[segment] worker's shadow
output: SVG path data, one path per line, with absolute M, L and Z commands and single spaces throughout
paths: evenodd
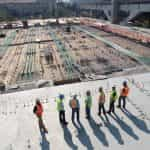
M 120 118 L 115 112 L 114 115 L 110 115 L 112 118 L 113 119 L 115 120 L 124 132 L 125 132 L 130 136 L 136 140 L 139 140 L 139 138 L 135 133 L 131 127 L 121 119 Z
M 108 140 L 107 142 L 106 136 L 102 130 L 100 129 L 100 125 L 98 125 L 92 117 L 90 118 L 92 119 L 88 120 L 89 124 L 90 125 L 92 129 L 94 134 L 99 141 L 105 146 L 108 147 L 109 145 Z
M 79 126 L 75 123 L 73 123 L 73 124 L 77 130 L 77 137 L 82 144 L 89 150 L 93 150 L 94 149 L 92 145 L 91 141 L 84 127 L 80 121 L 78 122 Z
M 67 126 L 62 126 L 62 127 L 64 134 L 64 139 L 68 145 L 72 150 L 77 150 L 78 148 L 73 142 L 71 133 Z
M 50 150 L 50 144 L 46 137 L 45 133 L 43 132 L 41 132 L 41 134 L 42 140 L 40 144 L 41 148 L 41 150 Z
M 142 131 L 146 133 L 150 134 L 150 128 L 148 128 L 148 127 L 144 120 L 140 119 L 131 113 L 129 110 L 125 109 L 121 109 L 122 111 L 125 115 L 127 117 L 134 123 L 136 127 L 140 129 Z
M 102 116 L 100 117 L 103 122 L 105 126 L 106 127 L 107 127 L 109 131 L 112 135 L 117 141 L 121 146 L 122 144 L 123 146 L 124 142 L 118 128 L 110 122 L 107 116 L 104 118 L 106 118 L 105 120 Z

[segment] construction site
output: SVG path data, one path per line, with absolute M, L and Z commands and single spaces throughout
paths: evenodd
M 144 30 L 126 27 L 122 27 L 118 25 L 114 25 L 103 23 L 98 20 L 87 18 L 69 18 L 71 19 L 49 20 L 29 20 L 28 23 L 19 26 L 20 23 L 16 22 L 10 26 L 4 24 L 1 24 L 1 34 L 3 34 L 0 39 L 0 81 L 6 87 L 10 87 L 17 84 L 16 88 L 22 87 L 22 89 L 26 86 L 31 88 L 35 88 L 38 81 L 42 80 L 51 83 L 51 85 L 59 85 L 69 83 L 103 79 L 122 75 L 126 75 L 135 73 L 148 72 L 150 63 L 150 38 L 148 30 Z

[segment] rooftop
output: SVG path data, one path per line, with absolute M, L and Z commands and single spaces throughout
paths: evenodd
M 10 94 L 0 95 L 0 150 L 28 150 L 26 149 L 34 150 L 57 150 L 62 148 L 66 150 L 74 149 L 78 149 L 82 150 L 86 149 L 105 150 L 126 150 L 137 149 L 135 150 L 147 149 L 150 145 L 149 141 L 150 137 L 150 108 L 149 110 L 150 102 L 149 100 L 150 96 L 150 73 L 133 76 L 128 76 L 106 79 L 107 80 L 86 82 L 61 86 L 54 87 L 50 87 L 34 90 L 26 91 Z M 109 98 L 109 94 L 112 86 L 115 84 L 119 93 L 120 88 L 124 80 L 128 81 L 131 90 L 130 93 L 127 105 L 128 112 L 125 113 L 120 110 L 116 108 L 116 115 L 112 117 L 108 115 L 109 122 L 103 118 L 99 118 L 97 115 L 97 102 L 98 90 L 99 86 L 103 86 L 105 90 L 107 97 L 106 107 L 108 110 Z M 49 132 L 46 137 L 40 135 L 38 128 L 37 120 L 33 113 L 33 106 L 37 97 L 41 98 L 44 108 L 44 114 L 43 118 Z M 81 125 L 78 129 L 74 127 L 71 122 L 71 110 L 68 105 L 69 100 L 73 94 L 77 94 L 81 104 Z M 65 94 L 65 99 L 66 117 L 69 124 L 67 128 L 62 128 L 59 123 L 55 100 L 60 92 Z M 93 99 L 92 114 L 92 120 L 88 122 L 85 118 L 84 102 L 85 96 L 85 92 L 90 89 L 92 94 Z

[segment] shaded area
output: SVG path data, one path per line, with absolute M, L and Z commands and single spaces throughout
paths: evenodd
M 64 134 L 64 139 L 65 141 L 72 150 L 77 150 L 78 148 L 73 142 L 71 133 L 67 126 L 62 126 Z
M 125 115 L 127 117 L 133 122 L 131 123 L 134 123 L 136 127 L 140 129 L 142 131 L 146 133 L 150 134 L 150 130 L 147 126 L 144 120 L 140 119 L 132 114 L 131 112 L 126 109 L 127 110 L 123 110 L 122 108 L 122 111 Z
M 118 128 L 116 127 L 112 124 L 110 122 L 108 119 L 104 120 L 104 119 L 101 115 L 101 120 L 102 120 L 109 131 L 112 135 L 117 141 L 121 146 L 122 144 L 123 146 L 124 142 Z
M 102 130 L 101 130 L 99 125 L 95 122 L 95 120 L 91 117 L 90 121 L 89 119 L 88 122 L 92 129 L 94 134 L 99 141 L 105 146 L 108 147 L 109 145 L 108 140 L 107 142 L 106 136 Z
M 120 119 L 116 113 L 115 112 L 113 117 L 113 115 L 110 115 L 118 124 L 122 129 L 124 132 L 125 132 L 134 139 L 137 140 L 139 140 L 139 138 L 135 133 L 131 127 L 122 120 Z M 114 118 L 114 116 L 115 116 L 115 117 Z
M 75 123 L 73 124 L 77 130 L 78 134 L 77 137 L 82 144 L 89 150 L 93 150 L 94 149 L 92 145 L 91 141 L 84 127 L 80 121 L 79 123 L 80 127 Z
M 43 132 L 41 132 L 41 134 L 42 140 L 40 144 L 41 148 L 41 150 L 50 150 L 50 144 L 46 137 L 45 133 Z

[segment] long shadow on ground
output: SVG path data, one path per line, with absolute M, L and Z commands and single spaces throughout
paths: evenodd
M 71 133 L 67 126 L 63 126 L 62 129 L 63 127 L 64 137 L 64 138 L 69 147 L 73 150 L 77 150 L 78 148 L 77 147 L 73 142 Z M 63 149 L 63 148 L 62 147 L 62 149 Z
M 127 117 L 134 123 L 136 127 L 140 129 L 142 131 L 146 133 L 150 134 L 150 128 L 149 130 L 144 120 L 140 119 L 132 114 L 131 112 L 126 109 L 124 110 L 125 109 L 121 109 L 122 111 L 125 115 Z
M 99 141 L 105 146 L 108 147 L 109 145 L 109 144 L 104 133 L 100 128 L 100 127 L 95 121 L 92 117 L 90 118 L 92 119 L 88 120 L 89 124 L 90 125 L 92 129 L 94 134 Z
M 128 134 L 130 136 L 136 140 L 139 140 L 139 138 L 135 133 L 131 127 L 122 120 L 121 120 L 117 114 L 115 112 L 113 117 L 113 115 L 110 115 L 118 124 L 122 129 L 122 130 Z
M 41 132 L 41 134 L 42 140 L 40 144 L 41 146 L 41 150 L 50 150 L 50 144 L 48 140 L 47 141 L 45 133 Z
M 118 128 L 116 127 L 111 123 L 110 122 L 108 118 L 109 117 L 106 117 L 106 121 L 102 116 L 100 117 L 104 124 L 108 129 L 109 131 L 112 135 L 117 141 L 121 146 L 122 144 L 123 146 L 124 142 L 122 138 Z
M 94 149 L 92 145 L 91 141 L 84 127 L 81 122 L 78 122 L 80 126 L 80 127 L 75 123 L 73 124 L 77 130 L 78 134 L 77 136 L 81 143 L 89 150 L 93 150 Z

